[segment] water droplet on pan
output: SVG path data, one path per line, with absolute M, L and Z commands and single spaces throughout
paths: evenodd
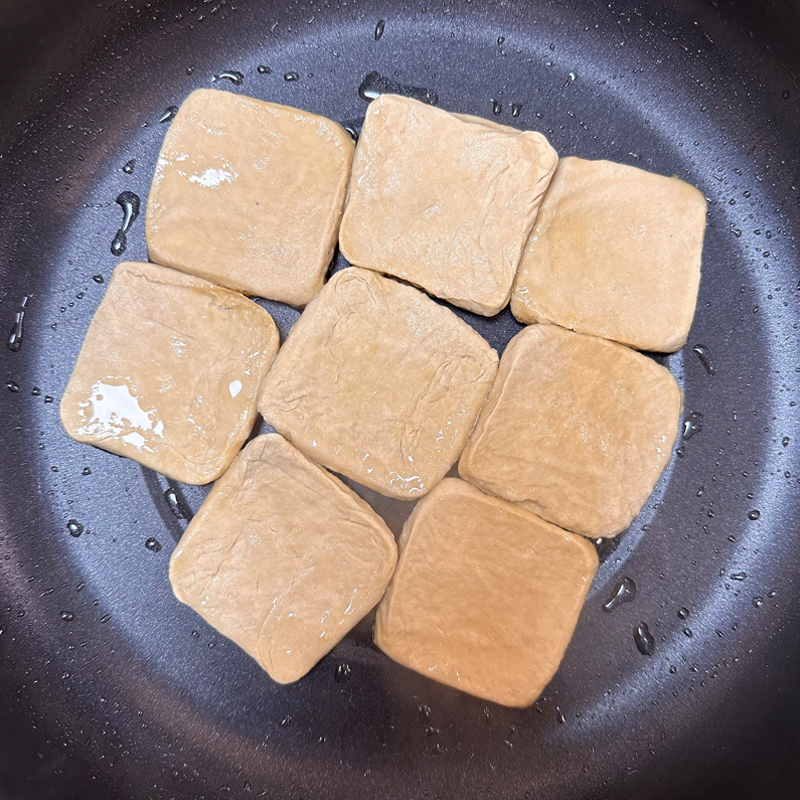
M 127 248 L 127 238 L 125 233 L 123 230 L 119 229 L 115 235 L 111 245 L 111 251 L 114 256 L 119 256 L 123 254 Z
M 438 105 L 438 94 L 424 87 L 416 87 L 395 82 L 383 76 L 377 70 L 367 74 L 361 83 L 358 90 L 359 96 L 366 101 L 371 101 L 385 93 L 399 95 L 412 98 L 431 105 Z
M 703 415 L 698 412 L 690 412 L 684 421 L 683 434 L 682 434 L 684 441 L 687 441 L 703 430 Z
M 158 121 L 160 123 L 164 123 L 171 122 L 175 117 L 179 111 L 178 107 L 173 105 L 174 106 L 168 106 Z
M 221 80 L 228 80 L 235 85 L 241 85 L 244 80 L 244 76 L 241 72 L 233 70 L 228 71 L 224 71 L 212 77 L 212 82 L 217 82 Z
M 13 352 L 19 351 L 23 343 L 24 329 L 24 319 L 29 299 L 29 295 L 25 295 L 22 299 L 19 308 L 15 313 L 15 319 L 9 337 L 7 344 L 9 349 Z
M 346 663 L 341 663 L 335 668 L 334 678 L 337 683 L 344 683 L 350 680 L 351 674 L 351 667 Z
M 636 587 L 633 580 L 625 576 L 617 584 L 610 598 L 603 606 L 604 611 L 610 613 L 620 605 L 624 603 L 633 601 L 636 593 Z
M 730 574 L 730 579 L 736 581 L 743 581 L 747 579 L 747 573 L 743 571 L 739 572 Z
M 84 526 L 75 519 L 70 519 L 67 524 L 67 528 L 71 536 L 76 538 L 81 536 L 84 531 Z
M 431 720 L 432 715 L 432 711 L 430 707 L 426 704 L 422 704 L 418 706 L 418 716 L 420 721 L 423 725 L 427 725 Z
M 170 487 L 165 490 L 164 495 L 168 505 L 173 514 L 177 519 L 184 520 L 190 520 L 193 516 L 183 501 L 174 487 Z
M 681 619 L 687 619 L 690 615 L 690 611 L 687 607 L 682 607 L 678 609 L 677 615 Z
M 502 112 L 502 104 L 498 101 L 494 99 L 491 100 L 492 106 L 492 112 L 494 116 L 499 116 Z
M 640 622 L 634 631 L 634 641 L 639 651 L 642 655 L 649 656 L 653 655 L 655 648 L 655 642 L 654 638 L 650 632 L 648 625 L 644 622 Z
M 760 510 L 756 509 L 752 509 L 747 515 L 748 519 L 752 521 L 756 521 L 760 518 L 761 514 Z
M 354 141 L 358 141 L 359 136 L 365 119 L 361 118 L 359 119 L 349 119 L 341 122 L 340 124 L 348 133 Z
M 61 619 L 68 622 L 73 621 L 75 617 L 74 613 L 70 611 L 62 611 L 60 615 Z
M 13 393 L 18 393 L 19 391 L 19 386 L 16 382 L 12 381 L 8 381 L 6 385 L 7 389 Z
M 716 374 L 717 368 L 709 349 L 706 345 L 700 344 L 696 344 L 692 349 L 709 375 L 712 376 Z
M 135 167 L 135 163 L 136 165 L 135 159 L 131 159 L 121 168 L 124 173 L 129 175 L 134 173 Z
M 385 20 L 381 19 L 378 22 L 375 29 L 374 36 L 375 41 L 379 41 L 384 33 L 386 24 Z
M 599 538 L 592 540 L 596 547 L 600 563 L 604 563 L 610 554 L 614 552 L 618 549 L 621 539 L 621 534 L 614 537 L 606 538 Z
M 294 82 L 299 81 L 300 77 L 299 72 L 288 72 L 284 74 L 284 80 L 287 82 Z
M 149 537 L 145 543 L 145 547 L 149 550 L 156 553 L 162 549 L 162 546 L 158 540 L 153 537 Z
M 517 118 L 519 117 L 522 109 L 522 104 L 512 103 L 510 107 L 512 117 Z
M 138 216 L 140 211 L 140 198 L 135 193 L 128 191 L 124 191 L 117 197 L 115 202 L 122 208 L 124 216 L 122 226 L 117 232 L 112 242 L 111 249 L 112 254 L 116 256 L 122 255 L 127 247 L 127 239 L 126 235 L 129 231 L 131 226 Z

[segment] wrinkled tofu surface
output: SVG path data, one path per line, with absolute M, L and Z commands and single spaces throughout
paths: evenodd
M 334 251 L 347 188 L 354 145 L 349 135 L 336 122 L 307 112 L 222 91 L 202 89 L 191 93 L 170 125 L 157 164 L 147 205 L 146 230 L 150 260 L 191 273 L 244 293 L 303 306 L 319 291 Z
M 418 504 L 402 531 L 398 568 L 376 615 L 375 641 L 382 650 L 398 662 L 440 682 L 503 705 L 522 707 L 534 703 L 557 669 L 570 640 L 599 562 L 595 548 L 588 540 L 550 524 L 512 504 L 487 495 L 459 479 L 446 479 Z
M 177 597 L 200 614 L 213 627 L 244 649 L 279 683 L 290 683 L 305 675 L 381 599 L 396 562 L 396 541 L 381 519 L 342 482 L 306 458 L 278 434 L 262 435 L 250 442 L 214 488 L 187 529 L 170 562 L 170 581 Z
M 615 340 L 640 350 L 670 352 L 680 349 L 686 342 L 695 309 L 701 270 L 701 258 L 706 216 L 706 201 L 699 190 L 675 177 L 666 177 L 607 161 L 591 161 L 570 157 L 561 159 L 544 200 L 520 264 L 511 302 L 512 313 L 522 323 L 549 322 L 580 332 Z
M 682 392 L 670 372 L 649 358 L 617 343 L 542 324 L 526 328 L 511 340 L 502 357 L 498 375 L 459 464 L 460 475 L 484 491 L 506 499 L 562 527 L 592 537 L 610 537 L 624 530 L 643 507 L 671 456 L 678 433 L 682 407 Z
M 264 419 L 312 459 L 387 496 L 412 500 L 425 494 L 440 480 L 459 457 L 496 372 L 498 356 L 485 340 L 452 312 L 415 289 L 367 270 L 349 268 L 335 274 L 294 325 L 261 390 L 258 407 Z
M 184 273 L 149 263 L 125 262 L 117 266 L 104 297 L 94 317 L 61 402 L 61 423 L 72 438 L 132 459 L 171 478 L 190 484 L 205 484 L 217 478 L 230 464 L 254 426 L 258 388 L 278 349 L 279 334 L 270 314 L 246 297 Z
M 352 264 L 400 277 L 449 302 L 479 314 L 494 316 L 508 303 L 519 260 L 557 161 L 556 153 L 540 133 L 514 131 L 477 118 L 460 117 L 408 98 L 384 94 L 370 105 L 356 151 L 346 209 L 339 234 L 340 250 Z

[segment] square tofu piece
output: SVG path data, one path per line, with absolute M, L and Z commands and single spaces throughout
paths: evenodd
M 336 273 L 297 321 L 261 390 L 258 407 L 264 419 L 315 461 L 387 496 L 412 500 L 428 492 L 446 473 L 461 453 L 496 372 L 498 356 L 485 340 L 455 314 L 413 288 L 363 269 L 351 268 Z
M 512 313 L 522 323 L 551 322 L 573 330 L 615 340 L 641 350 L 667 352 L 678 350 L 685 344 L 694 314 L 701 271 L 701 258 L 707 205 L 700 191 L 681 180 L 606 161 L 589 161 L 571 157 L 561 159 L 522 257 L 511 302 Z
M 230 464 L 254 426 L 258 388 L 277 351 L 280 337 L 271 316 L 255 303 L 241 295 L 177 271 L 148 263 L 124 262 L 117 267 L 91 325 L 61 402 L 61 420 L 71 438 L 130 458 L 169 477 L 190 484 L 205 484 L 217 478 Z
M 504 129 L 483 120 L 473 121 L 407 98 L 384 94 L 370 105 L 356 151 L 347 205 L 339 234 L 340 250 L 351 263 L 402 278 L 453 304 L 489 317 L 499 312 L 508 302 L 520 257 L 557 162 L 556 153 L 541 134 Z
M 518 333 L 505 349 L 495 382 L 459 463 L 460 475 L 484 491 L 506 499 L 562 527 L 592 537 L 612 537 L 626 528 L 643 507 L 671 456 L 678 433 L 682 407 L 682 393 L 671 373 L 645 356 L 618 344 L 549 325 L 535 325 Z
M 170 562 L 170 580 L 176 596 L 200 614 L 213 627 L 244 649 L 279 683 L 289 683 L 302 677 L 347 634 L 380 600 L 394 570 L 397 552 L 394 538 L 378 515 L 338 479 L 317 466 L 277 434 L 261 436 L 250 442 L 214 488 L 187 529 Z
M 350 137 L 339 125 L 326 118 L 292 108 L 221 91 L 197 90 L 185 101 L 170 126 L 159 157 L 147 206 L 146 231 L 150 259 L 242 292 L 303 307 L 321 288 L 334 250 L 346 192 L 354 146 Z
M 394 660 L 437 681 L 502 705 L 524 707 L 534 702 L 555 673 L 569 643 L 599 562 L 596 550 L 588 540 L 550 524 L 509 503 L 487 495 L 458 479 L 446 479 L 418 504 L 402 530 L 398 568 L 376 615 L 375 643 Z

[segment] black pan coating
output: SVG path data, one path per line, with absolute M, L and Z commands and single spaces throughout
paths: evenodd
M 0 322 L 9 334 L 26 295 L 21 347 L 0 349 L 3 450 L 0 502 L 0 799 L 129 798 L 534 798 L 541 800 L 725 798 L 771 800 L 800 797 L 800 628 L 798 624 L 800 480 L 798 401 L 800 290 L 797 242 L 800 235 L 800 3 L 789 1 L 637 3 L 632 0 L 518 3 L 450 1 L 275 3 L 246 0 L 189 0 L 185 2 L 8 0 L 0 6 Z M 688 347 L 666 361 L 684 387 L 695 430 L 640 517 L 602 566 L 562 670 L 530 710 L 505 710 L 435 684 L 391 662 L 371 646 L 369 622 L 363 624 L 305 679 L 289 687 L 273 685 L 256 664 L 173 598 L 166 578 L 169 555 L 186 524 L 165 500 L 167 481 L 135 464 L 70 441 L 58 425 L 58 403 L 93 312 L 118 259 L 109 249 L 124 216 L 114 199 L 125 190 L 145 198 L 166 125 L 158 119 L 195 88 L 212 85 L 358 123 L 366 107 L 358 86 L 369 71 L 437 94 L 440 106 L 544 131 L 561 155 L 607 158 L 691 181 L 708 196 L 709 217 L 700 300 Z M 464 315 L 500 349 L 518 327 L 507 311 L 492 321 Z M 601 609 L 623 575 L 636 582 L 636 597 L 608 614 Z M 397 531 L 410 506 L 364 493 Z M 145 259 L 143 215 L 130 226 L 125 257 Z M 642 656 L 632 635 L 641 621 L 649 625 L 655 652 Z M 206 490 L 177 486 L 176 497 L 193 512 Z M 268 303 L 285 334 L 297 312 Z M 712 376 L 692 349 L 705 344 L 717 369 Z M 239 71 L 241 85 L 213 75 Z

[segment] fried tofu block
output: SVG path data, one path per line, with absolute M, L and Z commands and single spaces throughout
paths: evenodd
M 512 313 L 522 323 L 551 322 L 573 330 L 615 340 L 641 350 L 669 353 L 685 345 L 695 310 L 701 270 L 701 259 L 707 204 L 701 192 L 681 180 L 606 161 L 590 161 L 569 157 L 560 160 L 519 266 L 511 302 Z
M 481 336 L 449 310 L 413 288 L 366 270 L 351 267 L 335 274 L 294 325 L 261 390 L 258 407 L 265 420 L 314 460 L 392 498 L 414 499 L 427 493 L 445 474 L 460 455 L 497 370 L 498 355 Z
M 336 123 L 321 116 L 227 92 L 202 89 L 190 94 L 168 130 L 158 161 L 147 206 L 146 231 L 150 259 L 245 293 L 301 306 L 307 304 L 321 287 L 334 251 L 347 188 L 354 145 L 349 135 Z
M 310 461 L 276 433 L 253 439 L 215 486 L 188 527 L 170 562 L 170 579 L 175 595 L 248 653 L 279 683 L 294 682 L 303 676 L 347 634 L 380 600 L 397 562 L 394 537 L 377 514 L 338 479 Z
M 70 437 L 132 459 L 171 478 L 190 484 L 205 484 L 217 478 L 229 466 L 254 426 L 258 388 L 278 349 L 279 334 L 270 314 L 244 296 L 174 270 L 148 263 L 125 262 L 116 267 L 105 296 L 94 317 L 61 402 L 61 420 Z
M 483 490 L 508 500 L 564 528 L 592 537 L 610 537 L 624 530 L 643 507 L 670 458 L 678 433 L 682 407 L 682 393 L 671 373 L 647 357 L 617 343 L 568 331 L 553 325 L 533 325 L 514 336 L 503 355 L 496 380 L 458 465 L 461 476 Z
M 402 278 L 455 305 L 486 316 L 497 314 L 508 302 L 519 260 L 557 161 L 556 153 L 541 134 L 505 129 L 481 119 L 459 117 L 408 98 L 384 94 L 370 105 L 355 154 L 348 200 L 339 235 L 340 250 L 351 263 Z
M 524 707 L 534 702 L 555 673 L 569 643 L 598 565 L 597 552 L 588 540 L 550 524 L 508 502 L 486 495 L 459 479 L 446 479 L 418 504 L 401 533 L 398 569 L 376 614 L 375 641 L 394 660 L 437 681 L 502 705 Z

